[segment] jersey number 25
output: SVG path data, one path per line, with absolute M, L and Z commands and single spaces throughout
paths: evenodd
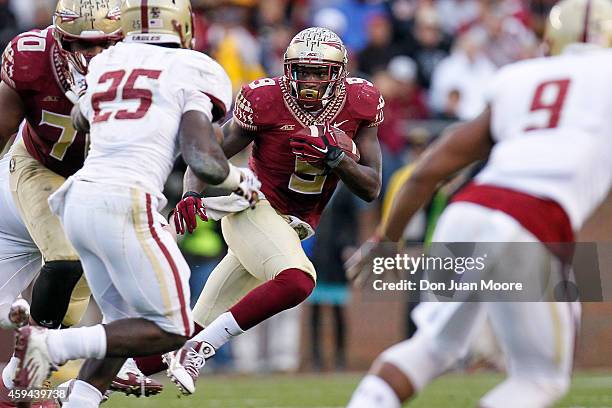
M 96 93 L 92 96 L 91 102 L 95 114 L 93 119 L 93 123 L 105 122 L 112 117 L 117 120 L 129 120 L 140 119 L 144 117 L 151 106 L 153 94 L 150 89 L 140 89 L 134 87 L 137 80 L 141 77 L 143 77 L 155 80 L 159 79 L 161 71 L 157 70 L 135 69 L 129 75 L 125 82 L 126 74 L 126 70 L 121 70 L 108 72 L 104 74 L 99 78 L 98 85 L 104 84 L 111 81 L 111 85 L 107 91 Z M 100 105 L 105 102 L 112 102 L 116 100 L 119 88 L 121 88 L 121 99 L 125 101 L 128 100 L 140 100 L 140 104 L 136 111 L 131 112 L 125 109 L 114 111 L 102 111 Z

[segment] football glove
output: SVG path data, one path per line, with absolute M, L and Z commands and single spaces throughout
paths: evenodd
M 240 168 L 241 176 L 241 181 L 235 193 L 245 198 L 249 203 L 251 208 L 254 208 L 259 199 L 260 193 L 261 183 L 255 174 L 251 169 L 247 168 Z
M 74 104 L 76 104 L 82 96 L 86 93 L 87 89 L 87 82 L 86 84 L 85 76 L 78 72 L 71 62 L 67 62 L 68 68 L 65 73 L 67 82 L 70 88 L 69 90 L 65 92 L 65 96 Z
M 334 134 L 334 129 L 328 124 L 324 125 L 319 125 L 309 126 L 308 128 L 293 135 L 290 141 L 290 145 L 293 153 L 303 161 L 314 164 L 324 163 L 331 168 L 335 168 L 340 162 L 345 155 L 344 151 L 338 146 L 338 141 Z
M 173 215 L 177 234 L 184 235 L 186 230 L 191 234 L 197 227 L 197 216 L 203 221 L 208 221 L 208 219 L 202 199 L 202 195 L 192 191 L 184 193 L 183 197 L 172 211 L 171 215 Z

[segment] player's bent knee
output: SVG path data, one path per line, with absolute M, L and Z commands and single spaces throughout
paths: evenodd
M 68 309 L 62 322 L 62 326 L 69 327 L 75 325 L 80 322 L 87 309 L 91 295 L 90 289 L 84 276 L 82 276 L 79 280 L 72 292 L 69 303 Z
M 417 334 L 412 338 L 391 347 L 381 354 L 377 361 L 380 364 L 387 362 L 392 364 L 400 370 L 410 382 L 415 391 L 419 391 L 426 386 L 429 382 L 443 373 L 455 362 L 458 357 L 441 350 L 435 350 L 430 339 L 425 336 Z
M 49 261 L 41 268 L 41 272 L 34 285 L 32 294 L 31 315 L 32 319 L 39 325 L 50 328 L 55 328 L 59 327 L 66 314 L 72 292 L 77 283 L 83 274 L 83 270 L 80 261 Z
M 306 272 L 299 269 L 288 269 L 278 274 L 274 280 L 285 287 L 286 293 L 285 301 L 287 302 L 287 309 L 294 307 L 300 304 L 311 294 L 315 287 L 315 283 L 312 277 Z

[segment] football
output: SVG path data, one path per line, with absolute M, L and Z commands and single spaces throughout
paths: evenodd
M 329 125 L 328 130 L 331 135 L 336 141 L 338 146 L 352 159 L 356 162 L 359 162 L 360 158 L 360 153 L 356 145 L 352 139 L 342 130 L 336 127 L 330 126 Z
M 308 136 L 315 137 L 321 137 L 326 136 L 329 144 L 332 145 L 336 145 L 340 148 L 351 158 L 356 162 L 359 162 L 360 158 L 360 154 L 355 143 L 353 141 L 344 131 L 336 127 L 328 125 L 317 125 L 306 127 L 298 132 L 306 133 Z

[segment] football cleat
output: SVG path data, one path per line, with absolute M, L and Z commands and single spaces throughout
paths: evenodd
M 30 305 L 24 298 L 20 298 L 13 302 L 10 308 L 8 318 L 12 324 L 15 329 L 23 327 L 29 323 L 30 311 Z
M 60 393 L 66 396 L 65 400 L 61 398 L 56 398 L 56 402 L 61 408 L 63 405 L 64 401 L 68 399 L 73 388 L 74 384 L 76 380 L 74 379 L 68 379 L 70 380 L 64 382 L 57 386 L 57 390 L 64 389 L 67 391 Z
M 13 381 L 15 388 L 27 389 L 34 388 L 40 388 L 46 379 L 50 377 L 51 373 L 57 369 L 51 360 L 46 342 L 48 329 L 34 326 L 27 326 L 20 329 L 17 334 L 17 338 L 14 355 L 18 359 L 18 363 Z
M 110 385 L 109 390 L 115 392 L 120 392 L 126 395 L 134 395 L 137 397 L 143 396 L 147 397 L 158 394 L 163 390 L 163 385 L 160 383 L 152 379 L 145 376 L 138 368 L 134 360 L 130 358 L 126 360 L 126 361 Z
M 196 388 L 195 384 L 199 375 L 199 371 L 204 365 L 206 360 L 214 356 L 216 350 L 209 343 L 205 342 L 190 341 L 177 351 L 168 353 L 163 356 L 163 360 L 168 366 L 167 375 L 178 388 L 183 395 L 190 395 L 194 393 Z

